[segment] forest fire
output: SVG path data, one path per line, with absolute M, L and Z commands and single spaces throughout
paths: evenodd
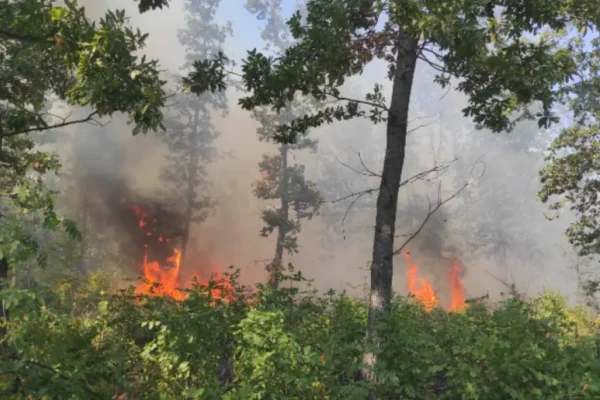
M 465 308 L 466 304 L 465 302 L 464 291 L 465 290 L 464 285 L 460 279 L 460 275 L 463 271 L 462 267 L 457 260 L 453 260 L 451 266 L 449 273 L 450 285 L 450 290 L 451 298 L 449 311 L 459 311 Z
M 142 280 L 136 286 L 135 294 L 154 296 L 167 296 L 179 301 L 185 300 L 187 293 L 179 289 L 188 289 L 192 286 L 193 280 L 183 281 L 181 268 L 183 255 L 181 249 L 173 245 L 179 235 L 177 230 L 172 227 L 177 224 L 175 215 L 169 224 L 172 229 L 166 229 L 167 224 L 161 224 L 156 215 L 171 216 L 158 208 L 153 213 L 138 204 L 130 202 L 126 197 L 121 197 L 120 205 L 136 218 L 137 231 L 142 238 L 144 252 L 141 266 Z M 196 283 L 206 284 L 206 280 L 202 279 L 199 274 L 193 273 Z M 212 298 L 220 298 L 221 294 L 219 289 L 212 289 Z M 218 273 L 214 267 L 212 272 L 218 280 Z
M 439 304 L 439 300 L 432 285 L 429 281 L 418 274 L 418 266 L 412 260 L 409 253 L 405 251 L 404 256 L 408 267 L 407 274 L 407 289 L 417 300 L 422 303 L 426 311 L 429 312 L 436 308 Z M 450 311 L 459 311 L 465 308 L 464 285 L 459 277 L 463 269 L 457 260 L 452 260 L 449 272 L 450 294 L 450 303 L 448 309 Z
M 177 300 L 185 300 L 185 293 L 178 290 L 180 288 L 179 279 L 181 260 L 181 253 L 179 249 L 174 249 L 174 255 L 168 259 L 169 265 L 162 267 L 158 261 L 149 261 L 147 254 L 143 257 L 142 270 L 144 277 L 143 281 L 139 283 L 136 288 L 136 293 L 141 294 L 157 296 L 170 296 Z

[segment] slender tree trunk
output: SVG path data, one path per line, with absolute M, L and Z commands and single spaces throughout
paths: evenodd
M 194 216 L 194 203 L 197 197 L 196 189 L 198 172 L 199 156 L 199 143 L 198 132 L 199 126 L 200 114 L 200 110 L 194 110 L 193 125 L 189 138 L 190 154 L 187 169 L 187 185 L 185 197 L 186 210 L 185 211 L 185 223 L 182 240 L 181 255 L 181 261 L 180 266 L 182 269 L 186 261 L 186 260 L 191 228 L 191 221 Z
M 0 260 L 0 290 L 7 288 L 9 285 L 9 270 L 8 259 L 4 255 Z M 0 112 L 0 163 L 4 163 L 5 160 L 3 144 L 4 133 L 2 123 L 2 115 Z M 5 306 L 3 300 L 0 304 L 0 325 L 1 325 L 8 321 L 9 317 L 9 313 Z M 1 326 L 0 327 L 0 339 L 5 335 L 7 331 L 5 327 Z M 0 168 L 6 168 L 6 166 L 2 164 Z
M 506 236 L 504 231 L 501 225 L 498 222 L 496 225 L 496 233 L 498 240 L 498 245 L 499 247 L 497 257 L 499 264 L 497 268 L 498 277 L 504 284 L 509 285 L 511 284 L 507 252 Z
M 81 273 L 85 273 L 87 269 L 87 264 L 85 259 L 88 249 L 88 235 L 89 205 L 88 196 L 87 192 L 84 192 L 82 198 L 81 230 L 82 235 L 82 239 L 80 243 L 79 254 L 78 268 Z
M 289 218 L 288 180 L 287 168 L 288 156 L 288 145 L 281 145 L 280 154 L 282 166 L 281 171 L 280 193 L 281 205 L 280 212 L 281 224 L 278 228 L 275 256 L 271 265 L 271 275 L 270 277 L 272 289 L 277 290 L 279 285 L 278 275 L 282 269 L 283 252 L 284 250 L 285 238 L 287 231 L 287 225 Z
M 393 79 L 392 97 L 388 115 L 386 138 L 386 150 L 380 186 L 376 206 L 376 217 L 371 272 L 370 301 L 366 334 L 366 340 L 367 346 L 375 346 L 380 349 L 382 340 L 380 324 L 383 318 L 391 309 L 394 241 L 398 195 L 405 154 L 409 105 L 416 62 L 418 54 L 418 40 L 401 30 L 397 40 L 397 47 L 396 66 Z M 371 383 L 376 383 L 376 377 L 374 367 L 377 362 L 377 354 L 368 348 L 363 356 L 364 369 L 362 373 L 363 377 Z
M 7 288 L 9 285 L 9 266 L 6 257 L 0 258 L 0 290 Z M 7 331 L 3 324 L 7 322 L 9 318 L 9 312 L 4 305 L 4 300 L 0 304 L 0 339 L 5 335 Z

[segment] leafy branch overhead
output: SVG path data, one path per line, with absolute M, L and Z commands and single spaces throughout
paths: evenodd
M 46 174 L 59 172 L 60 164 L 55 155 L 42 151 L 36 147 L 34 132 L 44 132 L 42 140 L 45 144 L 53 139 L 48 131 L 84 123 L 100 124 L 98 119 L 122 112 L 128 114 L 135 133 L 153 131 L 162 127 L 162 109 L 166 97 L 157 62 L 136 55 L 144 46 L 148 35 L 130 27 L 124 11 L 109 11 L 95 23 L 87 17 L 84 9 L 74 1 L 0 0 L 0 82 L 0 191 L 2 211 L 0 228 L 0 259 L 15 268 L 17 264 L 37 254 L 39 265 L 45 265 L 43 246 L 53 247 L 39 233 L 35 220 L 42 219 L 41 228 L 47 231 L 61 230 L 73 239 L 80 239 L 81 235 L 71 220 L 60 218 L 55 209 L 56 192 L 47 189 L 42 178 Z M 54 108 L 60 109 L 63 105 L 85 107 L 84 116 L 60 115 Z
M 438 71 L 436 81 L 443 86 L 448 85 L 451 78 L 460 79 L 456 89 L 469 95 L 469 105 L 462 111 L 481 127 L 497 132 L 513 128 L 517 120 L 513 116 L 515 112 L 526 113 L 528 107 L 537 102 L 542 109 L 534 114 L 541 126 L 546 127 L 558 120 L 551 107 L 557 99 L 556 86 L 561 87 L 577 74 L 577 64 L 568 46 L 562 45 L 566 36 L 559 33 L 570 24 L 582 29 L 589 25 L 590 15 L 597 14 L 590 2 L 584 2 L 571 14 L 563 14 L 562 9 L 550 7 L 539 10 L 533 7 L 524 11 L 517 7 L 503 10 L 502 19 L 497 19 L 493 12 L 495 4 L 489 1 L 443 2 L 436 7 L 400 9 L 393 1 L 308 1 L 306 21 L 298 12 L 288 21 L 295 43 L 279 57 L 267 56 L 255 49 L 248 52 L 241 74 L 245 87 L 252 94 L 239 100 L 245 110 L 268 105 L 279 111 L 298 93 L 314 96 L 318 100 L 336 98 L 347 102 L 346 106 L 330 107 L 282 127 L 278 140 L 292 143 L 295 136 L 321 124 L 365 115 L 377 122 L 382 121 L 387 109 L 379 84 L 364 100 L 348 99 L 340 95 L 339 88 L 349 76 L 360 74 L 371 60 L 380 59 L 388 63 L 390 78 L 396 68 L 393 55 L 400 29 L 421 38 L 417 57 Z M 223 69 L 223 55 L 214 60 L 197 65 L 197 70 L 188 77 L 188 83 L 197 82 L 197 90 L 213 90 L 221 85 L 224 75 L 232 72 Z M 378 22 L 385 13 L 393 19 L 378 30 Z M 525 40 L 523 31 L 536 35 L 533 39 Z
M 85 14 L 85 10 L 74 1 L 66 1 L 63 7 L 47 2 L 28 1 L 10 2 L 5 0 L 0 3 L 0 33 L 2 50 L 9 62 L 4 64 L 6 84 L 0 98 L 8 103 L 3 109 L 5 135 L 47 128 L 38 114 L 46 103 L 46 95 L 53 94 L 72 105 L 89 107 L 100 117 L 122 112 L 129 114 L 131 122 L 135 124 L 134 133 L 158 129 L 161 124 L 165 94 L 156 61 L 134 55 L 144 47 L 148 35 L 129 28 L 124 11 L 110 11 L 97 23 L 91 21 Z
M 551 145 L 546 159 L 547 164 L 540 172 L 542 187 L 537 196 L 543 202 L 550 202 L 549 208 L 551 212 L 549 218 L 557 217 L 559 211 L 567 204 L 578 218 L 567 230 L 567 237 L 581 255 L 600 254 L 600 202 L 597 197 L 600 192 L 600 111 L 598 99 L 600 92 L 600 38 L 595 38 L 586 45 L 584 41 L 575 42 L 576 59 L 580 67 L 577 81 L 563 90 L 562 94 L 566 99 L 566 104 L 573 115 L 573 123 L 563 128 Z
M 162 11 L 163 7 L 169 7 L 169 0 L 135 0 L 133 1 L 139 2 L 138 8 L 140 13 L 143 13 L 150 10 L 161 9 Z

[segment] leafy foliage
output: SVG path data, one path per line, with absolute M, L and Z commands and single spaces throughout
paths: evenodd
M 109 295 L 99 282 L 70 287 L 73 295 L 67 298 L 43 289 L 5 291 L 2 296 L 12 313 L 10 335 L 3 341 L 7 352 L 0 361 L 4 373 L 0 378 L 7 399 L 23 399 L 29 396 L 44 398 L 82 398 L 207 399 L 290 398 L 313 399 L 359 399 L 365 397 L 366 387 L 354 378 L 360 365 L 367 305 L 342 293 L 329 292 L 323 295 L 298 289 L 305 279 L 299 274 L 281 276 L 292 285 L 273 291 L 260 286 L 252 290 L 237 283 L 237 273 L 230 275 L 232 286 L 216 280 L 191 288 L 186 300 L 178 302 L 168 298 L 133 296 L 131 290 Z M 399 298 L 395 300 L 392 313 L 385 324 L 389 340 L 382 351 L 377 398 L 449 399 L 564 398 L 594 399 L 600 394 L 597 324 L 579 309 L 570 309 L 559 295 L 549 293 L 530 302 L 512 299 L 491 308 L 478 302 L 472 303 L 464 313 L 425 312 L 421 305 Z M 232 351 L 234 378 L 223 381 L 219 375 L 221 361 Z
M 597 176 L 600 171 L 600 128 L 599 121 L 600 111 L 598 107 L 597 96 L 600 89 L 600 39 L 596 38 L 590 42 L 591 50 L 582 42 L 576 42 L 577 60 L 581 66 L 580 79 L 564 91 L 573 119 L 572 124 L 562 129 L 551 145 L 546 160 L 547 164 L 540 172 L 543 186 L 538 195 L 541 201 L 547 202 L 552 198 L 559 198 L 550 204 L 550 218 L 556 217 L 558 211 L 568 204 L 578 217 L 577 221 L 571 224 L 567 232 L 568 239 L 578 250 L 580 255 L 600 254 L 600 204 L 598 200 L 598 194 L 600 190 L 600 181 Z
M 134 0 L 139 2 L 138 8 L 140 13 L 143 13 L 150 10 L 154 10 L 158 8 L 163 10 L 163 7 L 168 7 L 169 3 L 169 0 Z
M 53 124 L 47 122 L 47 118 L 52 118 L 52 114 L 42 112 L 47 94 L 54 94 L 73 105 L 89 106 L 97 116 L 111 115 L 116 112 L 127 112 L 135 126 L 134 132 L 143 132 L 160 127 L 164 93 L 156 62 L 133 55 L 144 46 L 147 35 L 129 28 L 123 11 L 109 11 L 97 26 L 86 17 L 84 9 L 73 2 L 66 2 L 64 8 L 49 2 L 22 0 L 15 2 L 3 1 L 0 5 L 2 16 L 0 23 L 2 54 L 2 74 L 8 80 L 1 98 L 9 103 L 3 111 L 4 137 L 32 131 L 48 129 Z
M 535 101 L 541 102 L 543 111 L 537 116 L 541 125 L 546 126 L 555 119 L 551 110 L 555 98 L 555 87 L 574 75 L 577 65 L 568 49 L 560 46 L 561 34 L 543 34 L 535 40 L 524 40 L 524 31 L 536 34 L 544 26 L 558 32 L 571 24 L 577 27 L 587 26 L 593 17 L 585 18 L 584 9 L 594 15 L 588 3 L 569 15 L 562 6 L 521 9 L 508 7 L 502 9 L 502 19 L 494 15 L 494 3 L 474 1 L 419 5 L 419 1 L 401 10 L 393 1 L 313 1 L 306 4 L 306 19 L 299 11 L 287 22 L 297 43 L 285 51 L 284 56 L 276 59 L 253 50 L 249 51 L 243 68 L 245 85 L 252 95 L 240 100 L 242 107 L 248 109 L 268 105 L 280 110 L 298 92 L 315 96 L 319 99 L 332 98 L 346 101 L 347 105 L 330 107 L 280 127 L 282 142 L 292 142 L 297 134 L 324 123 L 361 116 L 381 122 L 387 109 L 381 91 L 377 89 L 364 100 L 344 99 L 338 88 L 350 76 L 360 74 L 367 63 L 377 58 L 390 62 L 390 75 L 394 70 L 395 38 L 400 27 L 412 36 L 421 38 L 423 45 L 418 57 L 440 71 L 435 81 L 447 86 L 451 77 L 463 78 L 457 88 L 468 95 L 472 103 L 462 111 L 477 123 L 496 132 L 513 127 L 515 121 L 510 121 L 510 115 Z M 380 31 L 375 28 L 382 14 L 389 15 L 389 20 Z M 265 5 L 251 4 L 253 11 L 265 14 Z M 480 19 L 487 19 L 487 24 L 479 25 Z M 365 106 L 372 111 L 360 109 Z
M 124 11 L 110 11 L 96 24 L 85 15 L 85 10 L 74 1 L 66 1 L 62 6 L 53 1 L 20 0 L 16 1 L 1 0 L 0 5 L 0 74 L 2 83 L 0 91 L 0 193 L 3 208 L 0 235 L 0 251 L 3 262 L 8 259 L 13 267 L 33 257 L 43 267 L 48 256 L 39 251 L 46 246 L 52 248 L 46 233 L 39 229 L 55 231 L 60 228 L 73 239 L 82 238 L 73 222 L 57 216 L 54 205 L 56 193 L 45 188 L 43 178 L 50 173 L 57 173 L 60 164 L 54 155 L 36 150 L 32 134 L 81 123 L 96 122 L 98 118 L 120 112 L 128 113 L 135 133 L 161 128 L 164 93 L 156 61 L 149 61 L 134 54 L 144 47 L 147 35 L 129 27 Z M 88 115 L 80 119 L 55 114 L 52 109 L 60 103 L 89 108 Z M 40 216 L 43 222 L 39 227 L 35 222 Z

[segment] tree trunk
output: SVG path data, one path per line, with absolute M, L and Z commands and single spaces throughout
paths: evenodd
M 7 258 L 5 256 L 0 259 L 0 290 L 3 290 L 9 286 L 9 267 Z M 4 300 L 0 304 L 0 339 L 6 334 L 7 330 L 2 325 L 7 322 L 9 318 L 9 314 L 7 310 L 4 305 Z M 3 143 L 4 133 L 2 123 L 2 115 L 0 112 L 0 163 L 4 163 L 5 158 L 4 153 Z M 0 168 L 7 168 L 3 164 Z
M 198 134 L 200 115 L 199 117 L 200 110 L 194 110 L 193 125 L 189 138 L 190 154 L 187 167 L 187 178 L 188 178 L 185 196 L 185 224 L 182 238 L 181 257 L 180 267 L 182 270 L 186 260 L 191 227 L 191 222 L 194 216 L 194 203 L 197 198 L 196 188 L 198 172 L 199 156 L 199 141 Z
M 9 287 L 9 266 L 6 257 L 0 258 L 0 290 L 2 290 Z M 0 304 L 0 339 L 6 334 L 7 330 L 3 325 L 8 322 L 9 316 L 9 312 L 4 305 L 4 300 Z
M 498 260 L 498 264 L 497 269 L 498 279 L 502 282 L 505 287 L 501 288 L 503 290 L 510 290 L 511 280 L 508 261 L 507 246 L 505 231 L 503 229 L 500 223 L 496 223 L 496 233 L 498 249 L 496 259 Z
M 79 252 L 78 269 L 80 273 L 84 274 L 87 270 L 86 256 L 88 251 L 88 233 L 89 211 L 89 199 L 87 191 L 83 191 L 82 200 L 81 229 L 82 239 L 80 243 Z
M 281 205 L 280 212 L 281 224 L 278 228 L 275 256 L 270 267 L 270 274 L 271 286 L 273 290 L 277 290 L 279 285 L 279 280 L 278 275 L 282 270 L 282 263 L 285 240 L 285 238 L 287 231 L 287 225 L 289 217 L 288 181 L 287 167 L 288 147 L 287 145 L 282 145 L 280 150 L 281 164 L 282 162 L 281 171 L 280 194 Z
M 398 195 L 405 154 L 409 105 L 416 62 L 418 54 L 418 41 L 402 30 L 398 34 L 396 64 L 393 79 L 392 97 L 388 115 L 386 138 L 386 150 L 380 186 L 376 206 L 376 216 L 371 271 L 370 301 L 366 334 L 366 340 L 367 346 L 381 347 L 380 323 L 385 315 L 390 312 L 392 293 L 393 259 L 395 227 L 397 212 Z M 365 379 L 371 383 L 376 383 L 376 377 L 374 367 L 377 361 L 377 354 L 367 348 L 363 357 L 364 368 L 362 374 Z

